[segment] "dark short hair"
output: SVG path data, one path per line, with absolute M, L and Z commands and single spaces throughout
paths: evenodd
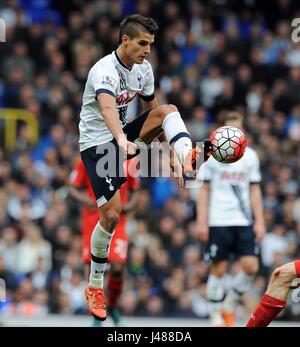
M 228 111 L 225 115 L 224 119 L 225 123 L 226 121 L 230 121 L 234 120 L 232 121 L 238 120 L 242 122 L 243 122 L 243 117 L 244 119 L 243 115 L 237 112 L 233 111 L 229 112 Z
M 120 23 L 119 44 L 123 43 L 122 42 L 122 36 L 125 35 L 129 36 L 130 38 L 131 39 L 137 36 L 142 32 L 147 32 L 153 35 L 157 32 L 158 28 L 158 26 L 156 22 L 151 18 L 142 16 L 137 14 L 133 14 L 135 15 L 131 15 L 122 21 L 121 25 Z

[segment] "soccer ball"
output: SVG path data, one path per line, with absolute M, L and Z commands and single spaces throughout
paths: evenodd
M 225 163 L 232 163 L 238 161 L 244 155 L 245 149 L 247 145 L 247 141 L 245 136 L 243 132 L 239 129 L 231 126 L 224 126 L 217 129 L 212 133 L 210 137 L 210 141 L 212 146 L 212 155 L 217 161 Z

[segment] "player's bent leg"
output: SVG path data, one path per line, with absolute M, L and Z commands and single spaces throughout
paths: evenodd
M 295 279 L 299 276 L 300 278 L 300 266 L 299 261 L 288 263 L 275 269 L 272 274 L 269 283 L 268 287 L 266 292 L 262 298 L 259 305 L 249 319 L 247 323 L 247 327 L 264 327 L 268 326 L 273 319 L 282 311 L 286 305 L 286 301 L 290 290 L 295 287 Z
M 254 280 L 256 274 L 258 270 L 259 266 L 258 258 L 255 256 L 244 256 L 240 258 L 240 263 L 242 270 L 235 276 L 232 288 L 230 289 L 225 298 L 224 302 L 222 306 L 222 315 L 227 327 L 234 327 L 234 311 L 243 294 L 247 292 L 250 288 Z
M 99 208 L 101 219 L 96 225 L 92 234 L 91 241 L 91 270 L 89 278 L 89 285 L 85 292 L 88 303 L 89 312 L 97 318 L 101 320 L 105 320 L 107 315 L 106 311 L 104 291 L 103 289 L 104 279 L 104 274 L 109 253 L 109 249 L 112 236 L 114 229 L 118 222 L 121 210 L 120 194 L 118 190 L 111 199 Z
M 224 277 L 228 264 L 227 260 L 223 260 L 219 261 L 213 261 L 207 283 L 206 290 L 206 295 L 208 302 L 210 320 L 212 326 L 217 327 L 224 327 L 224 322 L 220 312 L 221 306 L 224 299 L 225 292 L 224 289 L 224 282 L 223 284 Z
M 148 116 L 143 125 L 140 131 L 139 137 L 144 141 L 142 142 L 148 143 L 152 142 L 154 139 L 155 134 L 156 134 L 163 131 L 163 127 L 162 127 L 164 120 L 167 116 L 168 114 L 172 114 L 174 112 L 178 112 L 178 110 L 176 106 L 169 104 L 171 105 L 162 105 L 157 107 L 149 112 Z
M 168 142 L 173 147 L 179 161 L 183 168 L 183 172 L 186 177 L 194 177 L 201 163 L 199 154 L 202 150 L 199 148 L 192 149 L 191 137 L 186 127 L 176 106 L 171 104 L 169 105 L 163 105 L 151 110 L 141 129 L 139 136 L 143 142 L 148 143 L 152 141 L 157 135 L 159 131 L 164 130 Z

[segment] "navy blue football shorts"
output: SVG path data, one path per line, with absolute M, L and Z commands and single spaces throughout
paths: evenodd
M 81 157 L 90 180 L 97 203 L 98 207 L 101 206 L 111 199 L 121 186 L 122 184 L 126 182 L 126 176 L 124 172 L 124 163 L 125 159 L 123 155 L 120 155 L 119 147 L 115 139 L 114 139 L 106 143 L 96 146 L 91 147 L 81 152 Z M 149 114 L 150 110 L 138 117 L 130 123 L 124 126 L 123 130 L 129 141 L 133 142 L 138 138 L 143 125 Z
M 209 232 L 209 240 L 205 250 L 205 256 L 214 261 L 229 260 L 232 255 L 237 258 L 244 256 L 258 256 L 259 251 L 255 241 L 256 236 L 253 230 L 253 226 L 252 225 L 248 226 L 226 226 L 210 227 Z

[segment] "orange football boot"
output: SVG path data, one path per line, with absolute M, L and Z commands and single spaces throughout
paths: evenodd
M 198 147 L 195 148 L 190 150 L 188 154 L 186 156 L 184 162 L 183 169 L 183 173 L 185 177 L 185 178 L 190 179 L 188 178 L 193 178 L 196 176 L 197 172 L 197 170 L 200 166 L 200 164 L 198 168 L 197 167 L 198 162 L 200 162 L 200 157 L 201 149 Z
M 184 175 L 187 179 L 195 177 L 201 165 L 208 160 L 211 154 L 212 146 L 209 140 L 204 140 L 203 144 L 203 148 L 201 148 L 197 146 L 188 153 L 185 158 L 183 168 L 183 173 Z M 201 154 L 203 151 L 203 158 L 201 158 L 200 152 Z
M 229 312 L 227 312 L 223 310 L 221 310 L 221 314 L 226 325 L 226 327 L 234 327 L 235 325 L 234 314 Z
M 106 311 L 105 300 L 104 290 L 101 288 L 93 288 L 87 287 L 85 290 L 85 295 L 88 302 L 88 307 L 89 313 L 95 317 L 97 319 L 101 320 L 105 320 L 107 315 Z

